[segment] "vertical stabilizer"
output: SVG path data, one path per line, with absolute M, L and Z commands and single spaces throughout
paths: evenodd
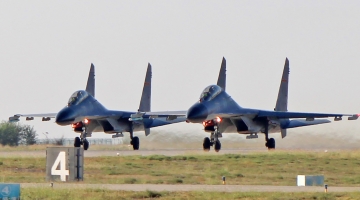
M 286 58 L 282 76 L 279 89 L 278 96 L 275 109 L 273 110 L 278 111 L 287 111 L 288 99 L 288 91 L 289 73 L 289 62 L 288 58 Z
M 144 83 L 143 90 L 140 103 L 139 110 L 137 111 L 143 112 L 147 112 L 151 111 L 151 84 L 152 72 L 152 68 L 150 64 L 149 62 Z
M 278 93 L 278 97 L 276 103 L 276 107 L 275 105 L 274 111 L 287 111 L 288 99 L 288 91 L 289 73 L 289 62 L 288 58 L 286 58 L 282 76 L 280 84 L 279 92 Z M 282 138 L 286 137 L 287 131 L 286 129 L 281 129 L 281 134 Z
M 93 63 L 91 63 L 91 65 L 90 69 L 87 83 L 86 87 L 86 91 L 91 95 L 94 97 L 95 97 L 95 71 Z
M 218 79 L 217 84 L 219 86 L 225 91 L 226 85 L 226 61 L 224 57 L 223 57 L 220 70 Z

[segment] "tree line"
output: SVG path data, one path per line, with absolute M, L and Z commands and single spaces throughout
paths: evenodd
M 33 127 L 33 126 L 28 125 L 24 125 L 18 122 L 16 123 L 4 121 L 3 120 L 0 124 L 0 144 L 4 146 L 5 145 L 13 146 L 24 145 L 31 145 L 36 144 L 36 140 L 37 134 Z

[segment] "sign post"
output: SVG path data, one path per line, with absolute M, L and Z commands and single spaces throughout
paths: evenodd
M 79 181 L 83 180 L 83 161 L 84 157 L 83 155 L 84 151 L 83 148 L 77 147 L 47 147 L 46 152 L 46 180 L 49 181 Z

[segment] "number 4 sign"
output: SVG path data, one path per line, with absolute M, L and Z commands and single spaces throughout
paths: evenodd
M 84 152 L 83 148 L 77 147 L 47 147 L 46 152 L 46 181 L 78 181 L 83 180 L 83 168 Z
M 70 175 L 69 174 L 69 170 L 66 170 L 66 156 L 65 151 L 60 151 L 62 152 L 59 152 L 58 156 L 55 161 L 52 167 L 51 168 L 51 175 L 59 175 L 61 180 L 62 181 L 66 181 L 66 176 Z M 58 167 L 59 165 L 59 169 L 57 169 Z

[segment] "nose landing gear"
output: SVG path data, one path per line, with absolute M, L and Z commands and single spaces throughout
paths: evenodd
M 209 152 L 211 146 L 215 145 L 214 148 L 216 152 L 219 152 L 221 149 L 221 144 L 219 139 L 217 138 L 222 137 L 222 136 L 219 130 L 217 124 L 216 126 L 215 124 L 214 129 L 216 131 L 212 132 L 211 133 L 210 139 L 209 137 L 205 137 L 203 143 L 203 147 L 204 151 Z
M 89 146 L 90 146 L 89 141 L 83 136 L 87 134 L 85 132 L 84 134 L 82 133 L 80 137 L 75 137 L 74 142 L 74 147 L 81 147 L 82 144 L 84 149 L 84 150 L 88 150 Z
M 88 149 L 90 145 L 87 139 L 86 138 L 87 134 L 87 130 L 86 123 L 87 125 L 89 121 L 86 119 L 82 122 L 78 122 L 72 125 L 72 126 L 74 129 L 74 131 L 80 133 L 80 137 L 75 137 L 74 142 L 74 147 L 81 147 L 82 144 L 84 149 L 84 150 L 88 150 Z M 90 135 L 91 137 L 91 134 Z

